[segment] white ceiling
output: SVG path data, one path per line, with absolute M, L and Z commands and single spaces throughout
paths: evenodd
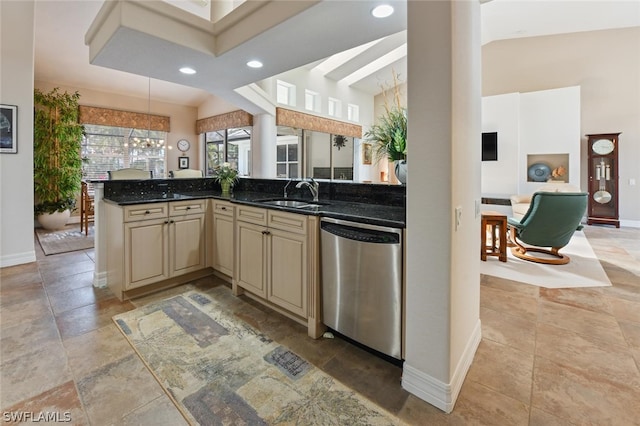
M 113 68 L 89 64 L 89 47 L 85 45 L 85 35 L 104 2 L 96 0 L 70 1 L 38 0 L 36 7 L 35 79 L 61 85 L 90 89 L 144 98 L 148 98 L 148 75 L 152 76 L 151 94 L 154 100 L 198 107 L 212 93 L 222 92 L 300 66 L 315 68 L 327 77 L 371 93 L 379 93 L 381 81 L 388 81 L 392 69 L 401 75 L 406 75 L 406 2 L 396 0 L 391 1 L 400 12 L 393 22 L 373 25 L 366 13 L 376 3 L 368 0 L 308 2 L 300 13 L 283 23 L 275 23 L 255 37 L 249 37 L 221 54 L 214 55 L 192 54 L 191 49 L 175 49 L 167 56 L 167 41 L 138 34 L 119 34 L 119 43 L 111 43 L 95 60 Z M 614 1 L 571 0 L 494 0 L 482 4 L 482 44 L 503 39 L 636 26 L 640 26 L 640 0 Z M 172 75 L 179 56 L 182 60 L 198 56 L 198 67 L 207 68 L 198 81 Z M 191 14 L 192 20 L 211 30 L 211 34 L 223 40 L 230 40 L 229 32 L 218 28 Z M 253 52 L 265 62 L 265 67 L 257 72 L 244 66 L 245 58 Z M 198 9 L 196 0 L 182 0 L 187 8 Z M 255 15 L 267 18 L 267 11 Z M 177 9 L 175 16 L 186 13 Z

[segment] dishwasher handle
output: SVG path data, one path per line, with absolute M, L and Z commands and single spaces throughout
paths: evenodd
M 378 244 L 400 244 L 400 236 L 398 233 L 362 228 L 325 222 L 321 222 L 321 230 L 337 236 L 343 238 L 356 241 Z

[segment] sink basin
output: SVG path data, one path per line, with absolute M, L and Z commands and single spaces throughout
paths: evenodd
M 310 201 L 289 199 L 265 199 L 256 201 L 266 204 L 285 207 L 298 208 L 316 208 L 326 204 L 326 203 Z

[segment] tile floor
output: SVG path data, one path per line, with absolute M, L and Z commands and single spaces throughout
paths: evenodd
M 228 296 L 230 310 L 408 423 L 419 425 L 528 425 L 640 425 L 640 229 L 625 228 L 587 227 L 585 232 L 614 286 L 610 287 L 549 290 L 489 276 L 481 276 L 481 316 L 483 337 L 453 412 L 447 415 L 401 389 L 401 369 L 338 339 L 313 340 L 306 338 L 305 328 L 243 297 Z M 46 256 L 39 252 L 35 263 L 1 269 L 0 306 L 0 409 L 3 423 L 7 413 L 68 412 L 74 425 L 181 425 L 185 421 L 111 321 L 111 316 L 185 289 L 179 288 L 129 302 L 119 302 L 108 290 L 92 288 L 93 250 Z M 206 290 L 224 284 L 210 277 L 187 285 Z

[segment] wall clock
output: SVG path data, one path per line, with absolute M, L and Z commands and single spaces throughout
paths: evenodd
M 177 143 L 177 147 L 181 152 L 185 152 L 189 150 L 190 148 L 190 143 L 188 140 L 184 139 L 180 139 Z
M 587 218 L 587 224 L 607 224 L 619 227 L 618 202 L 618 145 L 620 133 L 610 133 L 606 134 L 587 134 L 588 164 L 588 186 L 589 196 Z

